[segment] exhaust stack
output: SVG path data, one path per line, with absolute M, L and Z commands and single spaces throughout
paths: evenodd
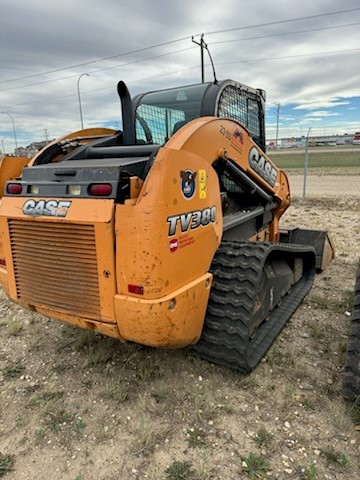
M 135 145 L 134 118 L 133 120 L 132 104 L 130 94 L 125 82 L 119 81 L 117 86 L 117 90 L 120 98 L 121 104 L 122 115 L 123 131 L 123 139 L 124 145 Z

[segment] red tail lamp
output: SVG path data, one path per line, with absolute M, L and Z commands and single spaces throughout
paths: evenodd
M 110 196 L 112 193 L 112 186 L 113 185 L 105 183 L 107 184 L 91 184 L 89 187 L 88 191 L 90 195 L 95 196 Z
M 7 193 L 12 194 L 21 194 L 22 192 L 22 184 L 18 183 L 9 183 L 7 186 Z

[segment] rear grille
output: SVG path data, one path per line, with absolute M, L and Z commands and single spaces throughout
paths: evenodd
M 100 319 L 100 303 L 94 226 L 48 222 L 36 222 L 17 220 L 9 220 L 9 228 L 17 294 L 19 300 L 35 305 L 42 305 L 56 310 L 87 317 Z

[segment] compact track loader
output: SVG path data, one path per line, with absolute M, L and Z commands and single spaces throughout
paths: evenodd
M 10 299 L 29 309 L 122 340 L 158 347 L 174 348 L 188 346 L 202 358 L 243 371 L 250 371 L 259 362 L 311 287 L 316 267 L 323 268 L 333 255 L 330 241 L 325 232 L 313 232 L 297 229 L 280 229 L 279 219 L 291 202 L 287 176 L 265 154 L 264 108 L 265 92 L 229 80 L 146 93 L 131 100 L 126 84 L 119 82 L 118 91 L 122 106 L 123 130 L 89 129 L 72 133 L 48 145 L 23 167 L 18 178 L 6 182 L 0 209 L 0 280 Z

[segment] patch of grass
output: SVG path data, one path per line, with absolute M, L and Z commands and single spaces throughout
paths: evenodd
M 315 405 L 312 401 L 307 398 L 305 398 L 302 402 L 305 409 L 309 411 L 315 411 L 316 409 Z
M 19 363 L 12 367 L 8 367 L 2 371 L 4 378 L 15 378 L 20 376 L 20 375 L 23 371 L 25 367 Z
M 329 449 L 321 449 L 320 451 L 322 456 L 325 458 L 328 465 L 330 464 L 337 465 L 342 467 L 347 468 L 349 464 L 348 460 L 345 454 L 337 451 L 332 447 L 327 448 Z
M 187 432 L 187 438 L 188 446 L 191 448 L 203 448 L 207 446 L 206 435 L 206 434 L 203 429 L 195 427 L 196 428 L 190 428 Z
M 318 479 L 318 475 L 316 467 L 317 466 L 313 463 L 311 463 L 305 470 L 303 478 L 303 480 L 316 480 Z
M 134 433 L 135 438 L 131 445 L 131 450 L 132 454 L 137 455 L 144 455 L 152 452 L 155 448 L 156 444 L 159 444 L 162 440 L 166 432 L 165 427 L 160 431 L 155 431 L 152 421 L 142 417 L 139 421 Z
M 90 347 L 89 352 L 88 358 L 89 366 L 92 367 L 105 364 L 114 358 L 114 350 L 107 340 L 109 339 L 102 339 L 103 341 L 96 344 Z
M 267 356 L 267 360 L 270 366 L 273 367 L 277 366 L 278 367 L 283 367 L 287 368 L 295 366 L 296 362 L 294 357 L 294 353 L 291 351 L 287 351 L 283 348 L 278 347 L 280 346 L 274 345 L 269 351 Z
M 152 396 L 157 403 L 160 403 L 165 402 L 169 395 L 169 387 L 167 383 L 161 380 L 153 384 L 153 390 L 151 393 Z
M 256 442 L 259 448 L 264 447 L 269 447 L 273 439 L 274 435 L 263 427 L 258 430 L 256 438 Z
M 114 382 L 112 380 L 105 385 L 101 395 L 105 398 L 121 403 L 125 402 L 129 398 L 129 394 L 130 388 L 128 383 L 121 379 Z
M 267 473 L 268 468 L 268 464 L 264 458 L 253 453 L 249 453 L 251 454 L 247 457 L 241 456 L 242 464 L 242 471 L 248 474 L 249 479 L 254 480 L 263 478 L 264 479 L 268 478 Z
M 353 291 L 348 290 L 341 293 L 341 299 L 332 298 L 328 296 L 324 296 L 312 294 L 310 300 L 313 305 L 318 308 L 324 310 L 330 310 L 336 313 L 342 314 L 346 311 L 351 311 L 353 306 L 354 295 Z
M 83 329 L 79 329 L 72 344 L 77 350 L 79 350 L 83 348 L 93 346 L 96 342 L 97 338 L 95 333 L 92 331 Z
M 37 440 L 41 440 L 40 441 L 44 439 L 46 434 L 46 428 L 45 428 L 39 427 L 41 428 L 36 429 L 34 433 Z
M 74 430 L 78 438 L 83 436 L 83 433 L 86 425 L 82 418 L 81 417 L 77 417 L 77 418 L 74 425 Z
M 210 392 L 206 391 L 199 393 L 195 389 L 190 393 L 190 397 L 193 404 L 193 413 L 196 414 L 197 418 L 201 420 L 213 420 L 217 416 L 218 416 L 220 412 L 217 406 L 214 402 L 214 396 Z
M 20 332 L 22 329 L 22 325 L 20 321 L 18 320 L 12 320 L 8 325 L 8 332 L 10 336 L 17 336 Z
M 309 169 L 319 169 L 328 170 L 347 167 L 353 168 L 355 171 L 359 164 L 359 154 L 349 149 L 344 149 L 340 151 L 336 148 L 334 152 L 329 152 L 325 154 L 321 151 L 321 147 L 316 147 L 316 150 L 309 149 Z M 283 151 L 282 153 L 276 152 L 275 153 L 271 152 L 270 157 L 279 168 L 290 170 L 291 169 L 304 169 L 305 155 L 304 150 L 298 151 L 297 150 L 292 152 Z
M 323 338 L 324 334 L 323 330 L 319 324 L 320 323 L 316 320 L 312 319 L 308 322 L 308 325 L 310 337 L 316 344 Z
M 41 407 L 42 406 L 46 408 L 50 408 L 55 404 L 64 396 L 64 392 L 62 391 L 45 391 L 33 397 L 30 401 L 30 405 L 35 406 Z
M 197 475 L 195 470 L 193 470 L 191 463 L 186 461 L 174 461 L 165 471 L 167 480 L 197 480 Z
M 72 420 L 72 416 L 67 412 L 63 409 L 51 409 L 53 410 L 48 410 L 46 415 L 45 424 L 52 432 L 56 433 L 60 432 L 63 426 L 63 425 L 68 423 Z
M 228 415 L 232 415 L 236 414 L 236 410 L 231 406 L 227 406 L 226 405 L 219 407 L 219 408 Z
M 352 290 L 348 290 L 344 292 L 344 300 L 345 310 L 350 311 L 352 311 L 354 304 L 355 296 L 355 292 L 353 288 Z
M 14 463 L 14 459 L 13 455 L 5 455 L 1 453 L 0 454 L 0 477 L 11 471 Z
M 155 354 L 144 358 L 140 359 L 136 367 L 136 378 L 141 382 L 146 382 L 152 380 L 158 379 L 163 377 L 164 373 L 163 366 L 159 358 L 158 359 L 155 355 L 156 352 L 152 352 Z

